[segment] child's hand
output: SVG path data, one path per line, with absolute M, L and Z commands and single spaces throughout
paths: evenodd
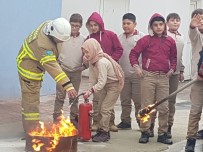
M 197 80 L 202 81 L 203 81 L 203 78 L 198 75 L 197 78 Z
M 169 79 L 174 72 L 173 68 L 172 70 L 171 68 L 166 75 Z
M 199 15 L 194 15 L 192 19 L 191 18 L 190 26 L 191 28 L 195 28 L 196 27 L 201 26 L 201 21 L 202 19 L 200 15 L 198 14 Z
M 179 76 L 179 81 L 182 82 L 184 81 L 184 76 L 182 71 Z
M 135 72 L 136 74 L 139 78 L 143 77 L 143 73 L 141 67 L 140 69 L 139 65 L 135 64 L 133 67 L 135 68 Z
M 91 90 L 87 90 L 86 92 L 85 90 L 83 97 L 84 99 L 88 99 L 88 98 L 92 93 L 92 91 Z

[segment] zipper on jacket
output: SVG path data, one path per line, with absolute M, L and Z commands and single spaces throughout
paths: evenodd
M 151 59 L 148 58 L 146 63 L 146 67 L 148 70 L 150 63 Z

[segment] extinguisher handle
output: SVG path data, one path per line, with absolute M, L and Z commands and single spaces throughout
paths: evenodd
M 87 100 L 86 98 L 84 103 L 88 103 L 89 101 L 88 97 Z
M 81 93 L 75 98 L 78 98 L 86 93 L 84 92 L 82 93 Z
M 86 93 L 81 93 L 75 98 L 74 98 L 73 102 L 69 105 L 72 106 L 72 105 L 75 101 L 79 99 L 79 97 L 85 94 Z

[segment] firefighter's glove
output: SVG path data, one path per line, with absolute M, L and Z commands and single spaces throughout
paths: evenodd
M 92 89 L 85 91 L 83 97 L 84 99 L 88 99 L 89 96 L 93 93 L 94 93 L 94 89 L 92 87 Z
M 168 78 L 171 77 L 171 76 L 174 72 L 173 68 L 172 70 L 171 68 L 166 75 Z
M 69 89 L 69 87 L 66 91 L 68 95 L 68 97 L 73 99 L 77 97 L 77 93 L 75 89 L 73 88 Z

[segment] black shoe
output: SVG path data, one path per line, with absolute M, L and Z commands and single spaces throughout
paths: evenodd
M 154 125 L 156 124 L 152 123 L 151 123 L 149 131 L 149 137 L 154 137 Z
M 154 130 L 150 130 L 149 133 L 149 137 L 154 137 Z
M 126 122 L 122 122 L 118 124 L 117 127 L 119 129 L 131 129 L 131 124 L 125 123 Z
M 157 143 L 158 142 L 165 144 L 169 144 L 169 145 L 173 144 L 172 140 L 168 138 L 167 137 L 167 133 L 162 134 L 164 135 L 159 135 L 157 139 Z
M 195 149 L 196 139 L 192 138 L 188 138 L 187 141 L 185 149 L 185 152 L 194 152 Z
M 75 126 L 76 129 L 78 129 L 78 121 L 75 119 L 70 119 L 71 123 Z
M 61 122 L 62 117 L 62 113 L 53 113 L 53 123 L 59 123 L 60 120 Z
M 170 125 L 169 124 L 167 134 L 167 138 L 171 139 L 172 138 L 171 129 L 172 126 Z
M 148 143 L 149 141 L 149 133 L 147 132 L 142 132 L 141 136 L 139 140 L 139 143 Z
M 199 130 L 197 133 L 197 139 L 203 139 L 203 130 Z
M 98 134 L 93 137 L 92 140 L 94 142 L 105 142 L 109 140 L 110 138 L 110 133 L 103 130 L 101 130 Z
M 140 128 L 140 120 L 137 120 L 137 123 Z
M 96 134 L 92 135 L 92 139 L 97 136 L 101 136 L 100 135 L 102 131 L 103 130 L 99 129 L 96 131 Z

